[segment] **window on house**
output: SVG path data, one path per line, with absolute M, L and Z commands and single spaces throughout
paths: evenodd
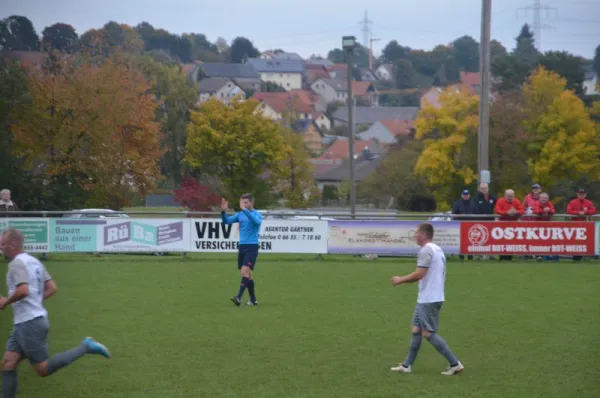
M 290 87 L 290 83 L 285 84 L 288 86 L 286 87 Z

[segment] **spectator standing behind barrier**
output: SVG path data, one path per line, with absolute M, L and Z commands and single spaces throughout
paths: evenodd
M 587 199 L 587 194 L 585 189 L 581 188 L 577 190 L 577 197 L 569 202 L 567 206 L 567 214 L 574 216 L 572 219 L 574 221 L 585 221 L 587 217 L 591 216 L 596 214 L 596 209 L 594 205 L 591 201 Z M 575 261 L 581 261 L 582 256 L 574 256 L 573 259 Z
M 499 216 L 499 221 L 517 221 L 524 211 L 521 203 L 516 197 L 513 189 L 506 190 L 503 198 L 498 199 L 495 207 L 495 211 Z M 512 261 L 512 256 L 500 256 L 500 261 Z
M 474 201 L 471 198 L 469 190 L 465 189 L 461 193 L 461 198 L 454 203 L 452 211 L 452 215 L 468 214 L 477 214 L 477 208 Z M 468 221 L 472 219 L 470 218 L 456 216 L 452 218 L 455 220 L 464 220 Z M 459 255 L 459 260 L 464 260 L 464 255 Z M 472 261 L 473 256 L 469 254 L 468 259 Z
M 538 216 L 537 221 L 551 221 L 553 216 L 555 213 L 555 207 L 549 199 L 549 195 L 546 193 L 539 194 L 539 199 L 534 206 L 533 213 Z M 559 255 L 553 256 L 547 255 L 542 258 L 546 261 L 559 261 Z
M 487 215 L 493 215 L 490 217 L 477 217 L 477 220 L 487 220 L 492 221 L 496 218 L 493 216 L 496 203 L 496 198 L 489 193 L 489 187 L 487 183 L 481 183 L 479 187 L 479 191 L 474 199 L 475 210 L 476 214 Z
M 19 210 L 18 206 L 11 200 L 11 191 L 7 189 L 3 189 L 0 193 L 0 217 L 9 217 L 9 212 L 15 212 Z
M 534 184 L 532 187 L 532 191 L 524 197 L 523 202 L 524 214 L 527 216 L 522 217 L 522 221 L 536 221 L 538 217 L 532 217 L 536 204 L 540 201 L 541 187 L 539 184 Z

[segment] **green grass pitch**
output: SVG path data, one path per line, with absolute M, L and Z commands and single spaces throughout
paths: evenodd
M 416 284 L 392 287 L 390 277 L 414 270 L 414 260 L 400 259 L 365 260 L 351 257 L 268 256 L 260 256 L 255 279 L 260 307 L 236 307 L 228 300 L 236 291 L 240 280 L 233 255 L 191 256 L 184 260 L 180 254 L 163 257 L 127 255 L 54 255 L 45 262 L 59 287 L 59 294 L 47 302 L 51 321 L 50 354 L 69 349 L 88 334 L 108 345 L 114 358 L 86 357 L 49 378 L 39 379 L 25 361 L 19 367 L 20 397 L 64 398 L 277 397 L 600 397 L 600 263 L 594 262 L 549 264 L 545 263 L 448 262 L 445 303 L 441 315 L 441 333 L 467 368 L 463 374 L 451 378 L 440 375 L 447 363 L 428 343 L 424 342 L 412 374 L 395 374 L 388 369 L 404 359 L 410 340 L 410 323 L 416 297 Z M 0 312 L 0 337 L 4 343 L 11 326 L 12 310 Z

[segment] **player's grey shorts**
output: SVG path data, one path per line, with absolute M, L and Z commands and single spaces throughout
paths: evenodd
M 436 332 L 439 327 L 439 314 L 442 307 L 443 302 L 437 302 L 433 303 L 418 303 L 416 304 L 412 322 L 413 326 L 419 327 L 422 330 L 427 330 L 431 332 Z
M 49 353 L 47 340 L 49 329 L 49 320 L 45 317 L 40 317 L 15 325 L 7 341 L 6 348 L 6 352 L 16 352 L 29 360 L 32 365 L 46 361 L 49 357 Z

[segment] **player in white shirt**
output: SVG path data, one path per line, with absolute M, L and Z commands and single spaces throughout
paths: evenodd
M 18 381 L 16 370 L 20 360 L 27 358 L 39 376 L 46 377 L 65 367 L 86 354 L 98 354 L 109 358 L 110 354 L 107 348 L 89 337 L 84 339 L 80 345 L 68 351 L 49 357 L 47 338 L 49 330 L 48 314 L 42 302 L 56 293 L 57 287 L 45 267 L 38 259 L 24 252 L 24 239 L 22 233 L 15 229 L 9 229 L 0 235 L 0 250 L 9 261 L 7 277 L 8 297 L 0 297 L 0 310 L 4 310 L 8 305 L 12 305 L 14 316 L 14 327 L 8 339 L 2 365 L 2 398 L 16 398 Z
M 446 259 L 443 250 L 432 241 L 434 234 L 434 229 L 431 224 L 425 223 L 419 226 L 415 235 L 416 242 L 421 248 L 418 255 L 416 271 L 406 276 L 392 276 L 392 284 L 396 286 L 401 284 L 419 281 L 418 296 L 412 322 L 412 339 L 408 355 L 402 364 L 391 368 L 392 371 L 410 373 L 420 348 L 423 336 L 449 361 L 449 368 L 441 374 L 448 376 L 458 374 L 464 370 L 464 366 L 454 355 L 445 340 L 437 334 L 439 323 L 439 313 L 445 300 L 444 291 L 446 268 Z

